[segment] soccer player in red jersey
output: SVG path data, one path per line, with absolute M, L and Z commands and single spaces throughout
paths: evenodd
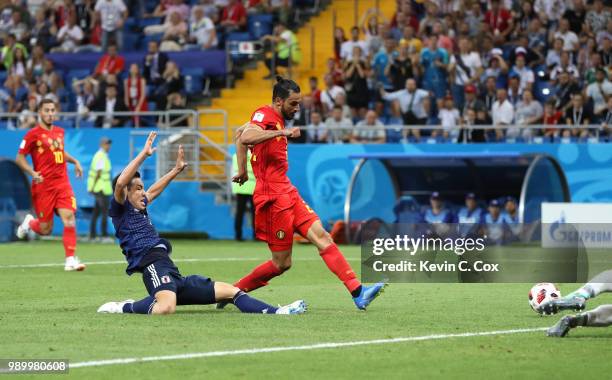
M 273 104 L 259 108 L 251 115 L 251 120 L 237 131 L 236 142 L 238 165 L 238 173 L 232 181 L 242 184 L 248 179 L 246 163 L 246 151 L 249 147 L 252 153 L 251 160 L 253 171 L 257 181 L 253 197 L 255 208 L 255 222 L 256 238 L 267 242 L 272 255 L 272 259 L 258 266 L 249 274 L 237 282 L 235 286 L 247 292 L 267 285 L 269 280 L 280 275 L 291 267 L 292 248 L 294 231 L 306 238 L 318 248 L 321 257 L 327 266 L 343 283 L 352 296 L 357 308 L 364 310 L 381 292 L 386 284 L 380 283 L 370 286 L 362 285 L 329 234 L 323 227 L 317 215 L 303 200 L 287 176 L 288 164 L 287 138 L 295 138 L 300 136 L 299 128 L 285 128 L 285 120 L 291 120 L 298 111 L 301 97 L 299 87 L 294 81 L 277 77 L 272 96 Z
M 75 223 L 76 199 L 69 181 L 66 162 L 74 164 L 77 178 L 81 177 L 83 172 L 79 161 L 64 150 L 64 129 L 53 125 L 57 111 L 55 103 L 49 99 L 43 99 L 40 103 L 38 109 L 40 123 L 35 127 L 27 132 L 20 145 L 16 160 L 17 165 L 25 172 L 32 177 L 32 197 L 36 218 L 28 214 L 17 230 L 17 236 L 22 240 L 30 230 L 40 235 L 49 235 L 53 227 L 53 216 L 54 212 L 58 214 L 64 226 L 63 241 L 65 252 L 65 271 L 81 271 L 85 269 L 85 265 L 81 263 L 75 255 L 77 241 Z M 33 167 L 28 164 L 26 158 L 27 154 L 31 155 Z

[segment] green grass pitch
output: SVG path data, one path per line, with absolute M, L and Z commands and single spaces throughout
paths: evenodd
M 366 312 L 357 311 L 344 287 L 327 269 L 312 246 L 296 245 L 293 268 L 253 295 L 270 303 L 286 303 L 303 297 L 309 305 L 308 314 L 300 316 L 243 315 L 230 305 L 226 310 L 215 310 L 213 306 L 180 307 L 174 316 L 97 315 L 96 308 L 106 301 L 143 297 L 145 292 L 140 275 L 125 276 L 125 264 L 95 262 L 122 261 L 123 257 L 116 245 L 79 243 L 78 254 L 90 266 L 83 273 L 64 273 L 63 268 L 63 249 L 60 241 L 0 244 L 0 358 L 68 358 L 72 363 L 112 359 L 175 355 L 194 353 L 308 345 L 420 336 L 546 327 L 557 321 L 557 317 L 540 317 L 531 311 L 526 300 L 530 284 L 391 284 Z M 567 339 L 547 339 L 542 331 L 502 335 L 476 336 L 298 351 L 286 351 L 75 368 L 61 378 L 106 379 L 113 378 L 147 379 L 258 378 L 380 378 L 529 378 L 602 378 L 609 372 L 612 329 L 581 328 L 571 332 Z M 202 260 L 176 263 L 183 274 L 203 274 L 220 281 L 233 282 L 270 256 L 263 243 L 174 240 L 173 258 Z M 341 247 L 355 269 L 359 269 L 359 246 Z M 612 301 L 608 294 L 588 303 L 589 308 Z M 575 284 L 559 284 L 563 294 L 573 290 Z M 33 266 L 56 262 L 57 266 Z

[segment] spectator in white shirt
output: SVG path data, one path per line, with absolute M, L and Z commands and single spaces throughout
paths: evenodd
M 325 74 L 324 80 L 326 87 L 321 93 L 320 97 L 324 115 L 328 116 L 331 111 L 336 103 L 336 99 L 339 94 L 346 94 L 343 88 L 334 84 L 333 77 L 329 74 Z
M 498 127 L 506 125 L 506 126 L 511 125 L 514 119 L 514 108 L 512 104 L 508 101 L 507 96 L 507 92 L 505 88 L 497 88 L 496 101 L 493 103 L 491 115 L 492 114 L 493 125 L 496 126 L 495 133 L 498 140 L 502 139 L 504 135 L 504 131 Z
M 430 103 L 429 95 L 428 91 L 422 89 L 418 89 L 415 79 L 407 79 L 405 89 L 389 93 L 386 93 L 381 87 L 381 95 L 384 100 L 393 102 L 391 106 L 395 108 L 395 114 L 401 114 L 405 125 L 425 125 L 427 121 L 429 111 Z M 418 141 L 420 138 L 420 130 L 414 129 L 411 132 Z
M 533 93 L 529 90 L 525 90 L 523 93 L 522 100 L 516 105 L 516 125 L 523 126 L 536 124 L 541 121 L 543 114 L 543 106 L 538 102 L 533 100 Z M 523 129 L 522 132 L 518 128 L 509 128 L 507 134 L 508 137 L 517 137 L 521 135 L 525 138 L 532 136 L 534 131 L 530 129 Z
M 472 50 L 471 41 L 465 36 L 459 38 L 458 44 L 459 48 L 459 53 L 451 55 L 448 68 L 449 72 L 454 78 L 454 84 L 452 88 L 453 97 L 455 101 L 455 105 L 459 108 L 463 108 L 464 100 L 465 86 L 470 84 L 477 83 L 478 79 L 482 73 L 482 63 L 478 53 Z
M 522 48 L 522 51 L 517 53 L 515 66 L 512 69 L 512 71 L 517 73 L 519 77 L 520 82 L 519 87 L 519 92 L 522 93 L 526 90 L 531 90 L 534 82 L 535 78 L 533 71 L 525 64 L 525 56 L 526 52 L 524 48 Z
M 548 50 L 546 58 L 545 63 L 548 68 L 554 67 L 560 64 L 561 60 L 561 54 L 563 50 L 563 39 L 559 38 L 554 38 L 552 49 Z
M 325 123 L 328 133 L 328 142 L 333 143 L 338 143 L 349 142 L 352 133 L 353 125 L 352 121 L 348 118 L 344 117 L 342 107 L 336 104 L 333 109 L 330 117 L 328 117 Z
M 555 81 L 561 72 L 566 72 L 571 75 L 574 79 L 578 79 L 580 75 L 578 70 L 575 65 L 571 62 L 570 57 L 570 53 L 566 51 L 562 51 L 560 58 L 560 63 L 554 67 L 550 74 L 550 79 Z
M 595 0 L 591 9 L 586 15 L 586 21 L 590 26 L 593 33 L 597 33 L 605 29 L 606 25 L 609 21 L 612 16 L 611 12 L 604 8 L 604 0 Z
M 439 110 L 438 116 L 442 129 L 442 136 L 446 139 L 450 138 L 455 142 L 457 138 L 459 133 L 459 128 L 461 124 L 461 119 L 460 114 L 458 110 L 454 105 L 452 96 L 446 96 L 444 100 L 444 107 Z M 432 133 L 432 137 L 438 136 L 439 131 L 435 130 Z
M 566 5 L 564 0 L 536 0 L 534 4 L 534 11 L 539 14 L 541 20 L 547 20 L 551 22 L 557 22 L 562 16 L 566 9 Z
M 316 111 L 311 114 L 311 123 L 306 126 L 307 140 L 308 143 L 323 143 L 327 142 L 328 137 L 328 133 L 326 125 L 322 121 L 321 114 Z
M 120 51 L 123 49 L 123 26 L 128 14 L 127 8 L 122 0 L 97 0 L 95 7 L 95 11 L 99 20 L 101 20 L 102 35 L 101 39 L 102 51 L 106 51 L 111 37 L 114 37 L 115 43 Z
M 587 86 L 585 93 L 587 97 L 592 100 L 593 107 L 593 111 L 595 122 L 602 120 L 606 115 L 608 111 L 607 101 L 612 95 L 612 83 L 606 78 L 607 74 L 604 68 L 598 68 L 596 71 L 596 81 Z
M 339 92 L 335 99 L 335 105 L 339 106 L 342 110 L 342 114 L 344 118 L 347 118 L 352 120 L 353 115 L 350 108 L 347 104 L 346 99 L 346 93 L 344 92 Z
M 81 43 L 84 37 L 82 29 L 77 25 L 76 21 L 76 14 L 71 12 L 68 18 L 68 22 L 60 29 L 57 36 L 58 42 L 60 42 L 60 46 L 53 51 L 70 52 L 74 52 Z
M 569 22 L 566 18 L 562 18 L 559 23 L 559 30 L 554 34 L 554 38 L 561 38 L 564 42 L 563 49 L 564 51 L 573 52 L 577 51 L 579 47 L 579 41 L 578 36 L 574 32 L 569 29 Z
M 189 26 L 189 44 L 185 46 L 186 50 L 197 49 L 208 50 L 206 49 L 216 48 L 218 41 L 214 24 L 212 20 L 205 16 L 204 8 L 197 6 L 193 10 L 193 19 Z
M 351 141 L 353 143 L 385 143 L 386 136 L 384 126 L 378 119 L 375 111 L 369 110 L 366 114 L 365 119 L 356 124 Z
M 365 41 L 359 39 L 359 27 L 356 26 L 351 29 L 351 40 L 342 43 L 340 51 L 340 57 L 344 60 L 348 61 L 352 60 L 353 52 L 353 47 L 358 46 L 361 50 L 361 58 L 364 59 L 366 58 L 367 45 Z

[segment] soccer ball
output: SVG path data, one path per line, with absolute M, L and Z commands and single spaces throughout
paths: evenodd
M 538 307 L 543 304 L 547 302 L 561 297 L 561 293 L 554 284 L 550 283 L 538 283 L 531 288 L 528 295 L 529 304 L 534 311 L 538 312 Z

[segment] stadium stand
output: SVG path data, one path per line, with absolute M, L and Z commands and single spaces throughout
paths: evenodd
M 56 98 L 64 111 L 77 111 L 77 95 L 72 82 L 92 76 L 101 81 L 96 98 L 108 79 L 122 90 L 128 66 L 135 62 L 143 67 L 152 40 L 178 68 L 177 87 L 188 100 L 188 107 L 202 104 L 203 95 L 220 95 L 201 108 L 226 110 L 230 127 L 241 125 L 256 106 L 269 101 L 265 90 L 274 82 L 261 79 L 269 73 L 263 62 L 267 36 L 277 34 L 279 22 L 296 32 L 289 52 L 300 51 L 300 60 L 291 56 L 289 68 L 277 67 L 281 74 L 294 77 L 313 101 L 314 109 L 322 114 L 323 122 L 332 114 L 330 105 L 339 104 L 354 126 L 365 117 L 367 109 L 375 110 L 381 122 L 387 126 L 386 142 L 506 142 L 607 141 L 612 87 L 610 81 L 612 26 L 610 10 L 605 1 L 562 1 L 559 12 L 546 12 L 548 2 L 447 0 L 416 2 L 412 1 L 296 0 L 160 1 L 34 2 L 16 0 L 3 7 L 0 31 L 2 38 L 1 111 L 19 113 L 27 109 L 28 98 Z M 155 92 L 160 85 L 147 82 L 146 99 L 150 109 L 164 109 L 169 91 Z M 412 103 L 412 92 L 403 88 L 407 79 L 415 79 L 416 87 L 429 93 L 428 97 Z M 113 44 L 120 48 L 116 58 L 105 60 L 105 47 Z M 211 133 L 210 139 L 223 143 L 225 133 Z M 423 124 L 422 128 L 398 128 L 402 125 Z M 334 88 L 325 84 L 327 75 L 332 75 Z M 200 122 L 220 125 L 213 117 Z M 479 125 L 493 125 L 496 130 L 475 127 Z M 7 122 L 7 127 L 19 127 L 18 123 Z M 358 46 L 360 58 L 352 58 Z M 117 77 L 105 78 L 108 70 Z M 308 117 L 301 126 L 309 128 Z M 96 65 L 101 61 L 111 67 Z M 583 99 L 574 99 L 579 92 Z M 565 126 L 544 128 L 556 124 Z

